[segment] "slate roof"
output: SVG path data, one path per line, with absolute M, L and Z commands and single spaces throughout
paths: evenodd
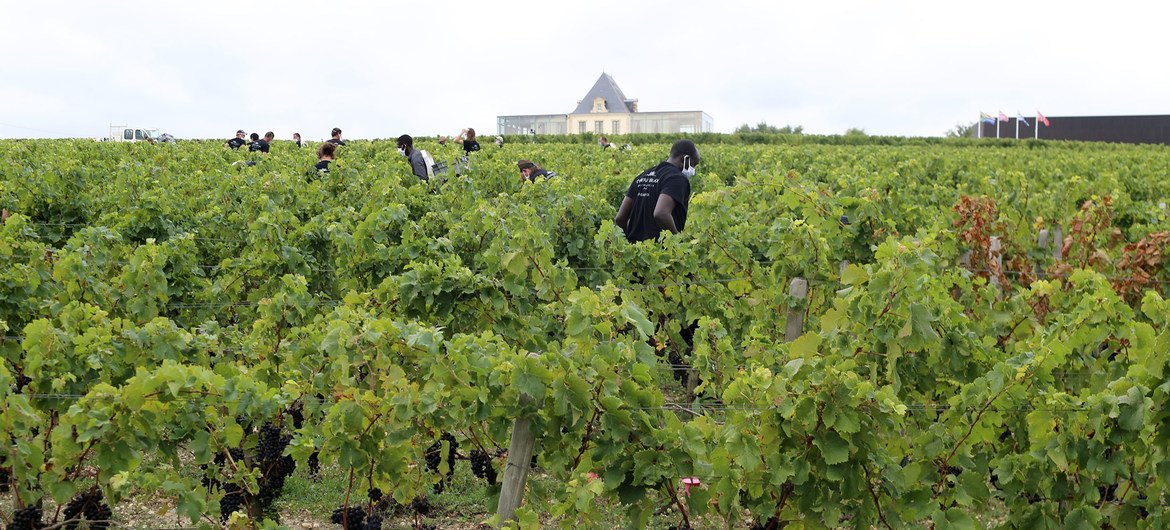
M 627 99 L 612 77 L 607 74 L 603 73 L 571 114 L 587 114 L 592 112 L 594 100 L 598 97 L 604 98 L 608 112 L 625 113 L 633 112 L 629 103 L 633 100 Z

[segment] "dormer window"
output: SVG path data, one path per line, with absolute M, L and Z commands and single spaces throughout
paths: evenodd
M 592 112 L 597 113 L 603 112 L 607 112 L 606 102 L 603 97 L 596 97 L 593 102 L 593 108 Z

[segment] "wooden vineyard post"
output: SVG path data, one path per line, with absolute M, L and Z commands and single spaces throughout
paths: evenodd
M 789 307 L 787 316 L 785 342 L 791 342 L 797 339 L 803 333 L 804 316 L 805 312 L 803 307 Z M 808 293 L 808 284 L 805 279 L 797 277 L 790 282 L 790 295 L 793 297 L 803 301 L 807 299 Z
M 1049 245 L 1050 233 L 1048 229 L 1040 229 L 1038 233 L 1038 248 L 1043 252 L 1047 250 Z M 1035 265 L 1035 274 L 1038 279 L 1044 279 L 1044 270 L 1038 261 Z
M 501 525 L 515 519 L 515 513 L 522 501 L 535 444 L 535 434 L 532 430 L 532 419 L 526 416 L 522 416 L 514 419 L 508 451 L 507 461 L 505 466 L 497 510 L 497 516 Z M 521 393 L 519 400 L 521 407 L 525 408 L 533 403 L 533 399 L 526 394 Z M 529 357 L 538 357 L 533 352 Z
M 1053 258 L 1058 263 L 1063 261 L 1063 246 L 1064 244 L 1062 228 L 1058 226 L 1054 228 L 1053 247 Z

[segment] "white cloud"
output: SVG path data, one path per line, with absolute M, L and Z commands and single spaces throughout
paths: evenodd
M 1170 72 L 1161 67 L 1162 24 L 1170 7 L 1144 2 L 980 2 L 870 1 L 804 2 L 599 1 L 583 4 L 537 1 L 414 3 L 284 1 L 279 3 L 185 2 L 163 4 L 0 1 L 0 46 L 13 51 L 0 84 L 0 122 L 82 136 L 99 135 L 110 121 L 133 121 L 161 127 L 182 137 L 222 137 L 239 128 L 318 138 L 340 125 L 350 138 L 453 133 L 466 126 L 493 132 L 496 114 L 568 112 L 604 69 L 646 110 L 706 110 L 721 131 L 757 121 L 805 126 L 808 132 L 837 133 L 856 126 L 875 134 L 939 135 L 960 121 L 973 121 L 979 111 L 1032 112 L 1038 108 L 1051 115 L 1167 113 Z M 0 136 L 27 136 L 29 130 L 0 126 Z

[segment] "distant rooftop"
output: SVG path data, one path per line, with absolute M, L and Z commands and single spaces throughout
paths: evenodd
M 610 75 L 603 73 L 585 96 L 580 101 L 572 114 L 586 114 L 592 112 L 595 99 L 604 98 L 608 112 L 628 113 L 635 111 L 631 104 L 634 100 L 627 98 Z

